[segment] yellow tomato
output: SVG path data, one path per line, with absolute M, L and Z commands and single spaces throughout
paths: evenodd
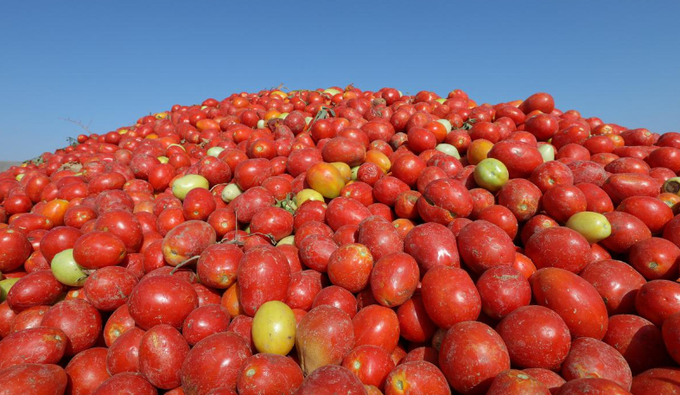
M 285 304 L 279 301 L 269 301 L 260 306 L 253 318 L 252 327 L 252 337 L 255 347 L 259 352 L 286 355 L 291 351 L 295 343 L 296 331 L 296 320 L 293 311 Z
M 493 144 L 491 141 L 484 139 L 478 139 L 472 141 L 469 146 L 466 154 L 469 164 L 476 165 L 484 159 L 486 159 L 489 152 L 493 146 Z
M 209 183 L 207 179 L 203 176 L 194 174 L 190 174 L 176 179 L 173 181 L 172 188 L 173 195 L 179 199 L 183 201 L 189 191 L 195 188 L 200 188 L 209 189 Z
M 391 163 L 389 159 L 385 154 L 380 151 L 376 150 L 369 150 L 366 154 L 365 158 L 365 162 L 369 162 L 377 165 L 385 174 L 388 173 L 391 168 Z
M 344 178 L 338 169 L 330 163 L 320 162 L 309 167 L 306 174 L 306 178 L 307 182 L 312 189 L 318 192 L 323 196 L 327 198 L 334 198 L 339 196 L 341 190 L 345 185 Z
M 318 192 L 312 189 L 306 189 L 302 190 L 296 194 L 295 199 L 295 203 L 298 208 L 305 202 L 309 200 L 324 201 L 324 197 Z
M 348 164 L 347 164 L 343 162 L 333 162 L 330 164 L 337 168 L 338 170 L 342 176 L 346 184 L 348 182 L 352 179 L 352 171 Z

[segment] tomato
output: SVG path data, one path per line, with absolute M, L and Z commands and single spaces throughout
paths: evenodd
M 292 395 L 303 382 L 303 375 L 301 369 L 292 359 L 281 355 L 261 353 L 250 357 L 246 359 L 241 367 L 237 381 L 237 387 L 238 393 L 243 395 L 266 394 L 271 394 Z
M 437 326 L 447 329 L 457 323 L 477 319 L 481 310 L 481 300 L 478 292 L 472 280 L 467 272 L 459 268 L 444 266 L 437 266 L 428 271 L 423 277 L 421 290 L 423 302 L 428 315 Z
M 412 256 L 418 264 L 421 273 L 425 273 L 430 269 L 436 266 L 445 266 L 460 267 L 460 260 L 455 236 L 443 225 L 435 223 L 427 223 L 416 226 L 407 233 L 404 239 L 404 252 Z
M 529 178 L 535 169 L 543 163 L 543 158 L 537 147 L 522 142 L 510 141 L 502 141 L 495 144 L 488 153 L 488 158 L 494 158 L 501 162 L 506 166 L 509 178 Z M 482 164 L 483 161 L 478 163 Z
M 486 158 L 477 164 L 475 168 L 474 175 L 475 182 L 480 186 L 492 192 L 496 192 L 509 180 L 509 173 L 507 167 L 499 160 L 492 158 Z
M 664 280 L 653 280 L 642 285 L 635 299 L 635 307 L 638 314 L 642 317 L 647 319 L 658 326 L 662 326 L 664 321 L 670 316 L 680 310 L 680 284 L 674 281 Z
M 312 308 L 303 318 L 297 326 L 295 345 L 303 372 L 309 375 L 318 369 L 328 365 L 339 365 L 346 353 L 350 351 L 354 343 L 354 332 L 350 316 L 341 310 L 332 306 L 323 305 Z
M 58 363 L 65 354 L 68 343 L 68 338 L 64 332 L 59 328 L 47 327 L 37 327 L 28 329 L 10 334 L 0 341 L 0 350 L 4 357 L 0 362 L 0 370 L 14 366 L 24 364 L 54 364 Z
M 513 267 L 503 266 L 497 266 L 491 268 L 483 273 L 477 281 L 476 286 L 481 298 L 482 310 L 486 315 L 494 319 L 502 319 L 510 313 L 520 307 L 529 305 L 531 298 L 531 286 L 521 272 Z
M 611 252 L 622 253 L 629 251 L 630 247 L 640 240 L 648 239 L 652 237 L 651 232 L 643 222 L 633 215 L 624 212 L 616 211 L 603 214 L 611 224 L 612 231 L 610 236 L 599 243 Z
M 561 368 L 562 376 L 568 381 L 581 378 L 596 377 L 610 380 L 619 385 L 626 390 L 630 389 L 632 381 L 632 373 L 626 361 L 621 354 L 612 347 L 603 342 L 596 339 L 583 337 L 574 340 L 570 351 Z
M 245 313 L 252 317 L 259 307 L 266 302 L 273 300 L 284 301 L 287 295 L 287 291 L 290 281 L 290 267 L 284 254 L 274 247 L 268 246 L 260 246 L 247 251 L 240 260 L 237 273 L 239 284 L 239 301 Z
M 539 395 L 551 394 L 546 385 L 529 375 L 521 371 L 513 369 L 511 369 L 501 373 L 495 377 L 487 393 L 489 395 L 506 394 L 510 395 L 514 394 Z
M 23 233 L 17 230 L 4 228 L 6 229 L 0 229 L 0 250 L 4 251 L 0 257 L 0 271 L 3 272 L 11 271 L 20 267 L 29 256 L 32 251 L 31 245 L 29 241 Z
M 136 285 L 129 297 L 127 302 L 130 315 L 138 326 L 147 330 L 156 325 L 163 324 L 168 324 L 180 330 L 185 319 L 198 305 L 198 296 L 190 283 L 176 276 L 166 275 L 152 276 L 147 276 Z
M 172 266 L 177 266 L 191 258 L 198 256 L 203 250 L 216 241 L 216 233 L 212 226 L 205 222 L 196 220 L 190 220 L 182 223 L 175 227 L 169 232 L 165 236 L 162 243 L 162 250 L 165 261 Z
M 514 262 L 515 254 L 515 249 L 512 240 L 507 233 L 497 226 L 487 221 L 481 220 L 477 220 L 461 229 L 457 239 L 459 251 L 462 259 L 466 266 L 479 275 L 491 267 L 498 266 L 510 266 Z
M 381 347 L 370 345 L 363 345 L 353 348 L 343 359 L 342 366 L 348 369 L 361 380 L 364 385 L 371 385 L 379 389 L 383 389 L 388 374 L 394 369 L 395 365 L 391 358 L 390 354 Z
M 327 365 L 317 369 L 306 377 L 299 388 L 295 393 L 297 395 L 331 395 L 335 394 L 358 395 L 362 395 L 367 394 L 364 386 L 357 376 L 355 376 L 347 367 L 332 365 Z
M 410 393 L 417 394 L 450 395 L 451 391 L 442 372 L 434 364 L 424 361 L 413 361 L 401 364 L 391 371 L 386 380 L 385 387 L 385 395 L 394 395 Z
M 328 275 L 331 283 L 342 287 L 354 293 L 361 291 L 368 285 L 371 272 L 374 266 L 373 258 L 367 247 L 362 244 L 355 243 L 351 243 L 340 246 L 333 252 L 329 258 L 327 268 Z
M 252 335 L 255 346 L 259 352 L 284 355 L 288 354 L 294 345 L 296 321 L 293 312 L 288 306 L 281 302 L 277 301 L 270 301 L 261 305 L 253 318 Z
M 581 272 L 580 276 L 587 281 L 592 284 L 605 302 L 609 315 L 633 313 L 635 310 L 635 301 L 637 293 L 646 282 L 645 278 L 633 268 L 624 262 L 615 260 L 608 259 L 589 263 Z
M 586 393 L 593 393 L 617 395 L 627 395 L 631 393 L 615 382 L 605 378 L 593 377 L 588 377 L 586 378 L 582 378 L 571 380 L 562 387 L 557 393 L 560 395 L 578 395 Z
M 539 269 L 549 267 L 553 267 L 567 270 L 578 274 L 590 261 L 589 257 L 590 253 L 590 246 L 587 240 L 579 233 L 569 228 L 559 227 L 550 227 L 539 231 L 530 237 L 527 241 L 525 248 L 525 253 Z
M 378 303 L 384 306 L 391 307 L 399 306 L 407 301 L 414 293 L 418 285 L 418 281 L 420 277 L 420 272 L 417 262 L 408 254 L 401 252 L 395 252 L 383 256 L 379 259 L 376 262 L 370 276 L 370 285 L 373 295 Z
M 620 314 L 611 317 L 608 331 L 602 341 L 613 347 L 625 358 L 630 367 L 633 374 L 638 374 L 642 372 L 656 367 L 665 366 L 671 363 L 670 358 L 666 350 L 661 330 L 649 321 L 639 316 L 626 314 Z
M 189 346 L 185 339 L 178 330 L 168 324 L 155 325 L 142 336 L 139 348 L 139 370 L 150 383 L 159 388 L 164 389 L 172 389 L 180 385 L 180 369 L 185 358 L 189 352 Z
M 574 214 L 569 218 L 566 224 L 567 227 L 576 231 L 582 235 L 590 244 L 595 243 L 607 238 L 611 235 L 611 225 L 605 216 L 599 213 L 587 211 L 583 211 Z
M 440 349 L 439 364 L 449 384 L 457 391 L 463 393 L 485 393 L 491 385 L 491 381 L 500 373 L 510 368 L 510 358 L 506 347 L 502 339 L 493 329 L 482 323 L 473 321 L 456 323 L 447 331 Z
M 345 185 L 345 181 L 342 175 L 338 169 L 329 163 L 320 162 L 312 165 L 307 169 L 306 176 L 306 180 L 310 187 L 326 198 L 334 198 L 340 195 L 340 192 Z
M 11 367 L 0 371 L 0 380 L 3 384 L 3 390 L 8 394 L 12 394 L 31 393 L 37 395 L 57 395 L 64 394 L 67 386 L 68 380 L 67 374 L 63 368 L 54 364 L 46 364 L 28 363 Z
M 429 183 L 423 192 L 422 196 L 418 199 L 417 204 L 418 212 L 422 219 L 428 222 L 437 222 L 446 225 L 455 218 L 469 216 L 473 208 L 473 201 L 467 189 L 461 182 L 450 179 L 439 179 Z
M 542 194 L 539 188 L 529 181 L 522 179 L 510 179 L 499 191 L 497 197 L 498 204 L 506 207 L 511 210 L 519 222 L 524 222 L 528 220 L 537 213 Z

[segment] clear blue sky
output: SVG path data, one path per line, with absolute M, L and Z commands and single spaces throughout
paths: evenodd
M 59 118 L 69 118 L 89 124 L 92 131 L 103 133 L 134 122 L 140 116 L 169 109 L 174 104 L 195 104 L 209 97 L 221 99 L 236 91 L 255 91 L 283 83 L 290 89 L 354 85 L 371 91 L 388 85 L 413 94 L 422 89 L 445 94 L 456 87 L 467 91 L 476 101 L 493 103 L 523 98 L 540 90 L 552 93 L 559 109 L 579 109 L 583 114 L 630 127 L 645 127 L 660 133 L 680 130 L 680 40 L 680 1 L 434 1 L 430 2 L 318 1 L 204 1 L 200 2 L 156 1 L 5 1 L 0 14 L 0 160 L 24 160 L 66 145 L 66 138 L 81 133 L 80 127 Z

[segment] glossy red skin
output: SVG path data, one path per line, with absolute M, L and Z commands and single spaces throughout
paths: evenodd
M 50 306 L 35 306 L 22 311 L 14 316 L 9 323 L 9 330 L 7 334 L 19 332 L 23 330 L 41 326 L 41 324 L 44 314 L 49 310 Z M 1 332 L 0 337 L 4 337 Z
M 611 380 L 625 389 L 630 389 L 632 381 L 632 374 L 628 364 L 621 354 L 612 347 L 601 341 L 590 338 L 580 338 L 573 341 L 571 349 L 561 368 L 562 376 L 568 381 L 581 378 L 596 377 Z
M 420 294 L 416 293 L 406 302 L 400 306 L 397 311 L 397 315 L 399 322 L 399 332 L 401 337 L 411 342 L 421 343 L 428 342 L 432 337 L 438 328 L 429 317 L 426 310 Z M 436 359 L 430 362 L 437 363 Z
M 649 173 L 650 167 L 646 162 L 640 159 L 629 157 L 624 157 L 615 160 L 609 163 L 603 168 L 607 171 L 613 174 L 629 173 L 633 174 L 641 174 L 645 175 Z
M 214 228 L 216 233 L 216 237 L 221 239 L 226 233 L 235 229 L 236 227 L 236 218 L 233 210 L 225 208 L 218 208 L 208 217 L 207 222 Z
M 426 162 L 417 156 L 412 154 L 401 155 L 392 162 L 391 171 L 392 175 L 407 184 L 411 188 L 415 187 L 420 175 L 427 166 Z
M 67 384 L 68 378 L 63 368 L 54 364 L 20 364 L 4 370 L 0 370 L 0 380 L 3 384 L 3 392 L 9 395 L 18 394 L 51 395 L 60 395 L 64 394 Z
M 192 286 L 197 294 L 198 297 L 199 307 L 212 304 L 219 304 L 221 301 L 221 297 L 222 293 L 217 289 L 209 288 L 199 283 L 192 283 Z
M 402 252 L 404 248 L 404 242 L 392 224 L 392 223 L 379 216 L 371 216 L 366 218 L 359 224 L 357 242 L 366 246 L 370 251 L 375 263 L 388 254 Z
M 665 367 L 663 368 L 659 368 L 651 369 L 638 375 L 633 378 L 633 383 L 630 390 L 636 395 L 646 395 L 669 394 L 677 393 L 680 380 L 680 369 L 673 367 Z
M 373 186 L 373 195 L 376 201 L 393 207 L 397 198 L 401 193 L 411 190 L 410 189 L 409 185 L 394 176 L 384 176 L 376 181 Z
M 494 204 L 483 209 L 476 218 L 479 220 L 484 220 L 490 222 L 504 230 L 512 240 L 514 240 L 519 230 L 519 225 L 517 220 L 513 213 L 506 207 Z
M 542 214 L 538 214 L 533 217 L 523 224 L 522 230 L 520 234 L 520 237 L 523 245 L 526 245 L 527 241 L 535 234 L 546 228 L 560 226 L 555 220 L 548 216 Z
M 240 395 L 292 395 L 295 391 L 303 382 L 303 375 L 299 366 L 290 358 L 279 355 L 262 353 L 250 357 L 245 360 L 241 366 L 237 383 L 237 390 Z
M 538 269 L 549 267 L 555 267 L 575 273 L 579 273 L 590 262 L 590 245 L 584 237 L 574 230 L 564 227 L 550 227 L 537 232 L 528 239 L 525 248 L 525 253 L 534 263 Z
M 629 263 L 648 280 L 665 279 L 672 280 L 678 278 L 678 268 L 680 253 L 680 248 L 671 242 L 662 238 L 654 237 L 639 241 L 632 246 L 629 253 Z
M 591 183 L 601 187 L 609 175 L 602 166 L 600 166 L 593 162 L 585 160 L 579 160 L 567 163 L 567 167 L 571 168 L 574 179 L 574 184 L 577 185 L 583 183 Z
M 282 252 L 283 252 L 286 257 L 288 262 L 291 269 L 291 274 L 303 270 L 299 258 L 299 252 L 298 248 L 293 245 L 281 244 L 276 247 Z
M 477 219 L 481 212 L 485 209 L 494 205 L 495 203 L 495 195 L 485 189 L 481 188 L 474 188 L 469 191 L 471 196 L 473 200 L 473 209 L 469 217 L 472 219 Z
M 680 215 L 676 215 L 667 225 L 664 229 L 663 233 L 663 237 L 668 240 L 672 242 L 677 246 L 680 247 Z
M 133 327 L 119 337 L 112 343 L 107 352 L 106 363 L 107 370 L 112 376 L 124 372 L 139 372 L 139 350 L 142 338 L 146 331 Z
M 188 220 L 206 220 L 211 213 L 216 209 L 216 204 L 212 194 L 209 190 L 201 188 L 194 188 L 187 193 L 183 202 L 183 211 L 184 217 Z
M 455 237 L 445 226 L 435 223 L 427 223 L 417 226 L 408 232 L 404 240 L 404 252 L 412 256 L 418 263 L 420 269 L 423 274 L 433 267 L 438 266 L 445 266 L 460 267 L 460 259 Z
M 254 248 L 246 252 L 240 260 L 237 275 L 239 283 L 239 299 L 244 312 L 251 317 L 263 303 L 273 300 L 285 301 L 291 277 L 289 264 L 284 254 L 274 247 L 268 246 Z
M 417 263 L 413 257 L 406 253 L 400 252 L 395 252 L 383 256 L 376 261 L 369 280 L 372 292 L 377 302 L 384 306 L 391 307 L 395 307 L 400 305 L 407 301 L 413 294 L 417 288 L 420 277 L 420 271 Z
M 510 359 L 507 348 L 499 335 L 487 325 L 474 321 L 459 323 L 451 327 L 447 332 L 441 345 L 439 357 L 439 364 L 449 384 L 457 391 L 464 394 L 483 394 L 487 391 L 493 380 L 499 373 L 510 368 Z
M 356 315 L 358 306 L 357 305 L 357 300 L 351 292 L 339 286 L 332 285 L 324 288 L 317 294 L 312 305 L 312 308 L 323 305 L 329 305 L 337 308 L 345 312 L 352 318 Z M 372 298 L 371 290 L 367 288 L 364 292 L 368 291 Z M 376 303 L 374 299 L 372 303 Z
M 537 167 L 543 163 L 543 159 L 540 153 L 536 147 L 522 142 L 512 141 L 502 141 L 495 144 L 492 149 L 488 152 L 488 157 L 498 159 L 507 167 L 510 178 L 523 178 L 528 179 Z
M 94 226 L 96 230 L 101 231 L 110 232 L 117 236 L 122 240 L 126 247 L 127 253 L 139 252 L 141 246 L 143 241 L 143 235 L 141 227 L 136 217 L 131 213 L 125 210 L 115 209 L 100 214 L 96 221 Z
M 560 185 L 547 190 L 544 194 L 541 200 L 541 205 L 548 215 L 560 223 L 566 223 L 571 216 L 579 212 L 586 211 L 587 207 L 587 199 L 584 193 L 578 188 L 572 185 Z
M 434 156 L 427 161 L 427 166 L 434 166 L 443 169 L 448 177 L 453 177 L 457 176 L 459 172 L 463 169 L 463 166 L 459 160 L 451 156 L 444 154 L 439 154 Z M 462 154 L 465 152 L 460 149 L 458 151 Z M 448 134 L 451 135 L 451 133 Z
M 550 390 L 551 394 L 554 394 L 566 381 L 558 374 L 553 371 L 545 369 L 539 368 L 529 368 L 527 369 L 523 369 L 524 373 L 534 378 L 542 383 Z
M 536 214 L 539 208 L 540 200 L 542 195 L 540 189 L 528 180 L 520 179 L 512 179 L 507 182 L 500 190 L 497 195 L 497 204 L 507 207 L 511 210 L 519 222 L 524 222 L 528 220 Z
M 245 191 L 235 199 L 231 203 L 237 219 L 239 223 L 249 223 L 257 212 L 267 207 L 273 206 L 275 203 L 275 197 L 266 189 L 262 187 L 254 187 Z
M 167 235 L 171 230 L 186 221 L 182 209 L 178 208 L 165 208 L 162 212 L 158 214 L 156 225 L 158 232 L 163 236 Z
M 360 310 L 352 319 L 355 340 L 354 347 L 365 345 L 371 345 L 383 348 L 387 353 L 391 353 L 395 348 L 399 340 L 400 333 L 399 328 L 399 321 L 396 313 L 391 309 L 378 305 L 370 305 Z
M 364 245 L 356 243 L 349 243 L 341 246 L 330 255 L 327 267 L 328 275 L 331 283 L 342 287 L 354 293 L 361 291 L 368 285 L 370 279 L 370 275 L 374 265 L 374 262 L 369 250 Z
M 278 241 L 293 233 L 293 215 L 281 208 L 277 207 L 269 207 L 255 213 L 250 223 L 250 229 L 251 233 L 260 233 L 270 235 L 274 240 Z
M 680 314 L 673 314 L 665 320 L 662 329 L 663 342 L 669 354 L 673 359 L 676 363 L 680 358 L 680 341 L 678 340 L 678 336 L 680 333 Z
M 359 225 L 361 221 L 370 216 L 371 216 L 371 211 L 359 201 L 354 199 L 341 196 L 332 200 L 325 211 L 325 220 L 328 225 L 333 231 L 337 231 L 341 227 L 345 225 Z M 302 207 L 305 207 L 310 202 L 306 202 Z
M 332 395 L 336 394 L 357 395 L 366 395 L 366 390 L 358 377 L 353 374 L 350 370 L 342 366 L 328 365 L 319 368 L 305 378 L 301 385 L 295 393 L 295 395 Z
M 57 280 L 53 275 L 51 271 L 36 271 L 21 278 L 13 285 L 7 295 L 7 302 L 12 309 L 17 312 L 27 308 L 43 305 L 51 305 L 58 300 L 61 295 L 66 292 L 66 287 Z
M 476 286 L 480 296 L 482 305 L 482 311 L 491 318 L 499 320 L 503 318 L 513 311 L 520 307 L 529 305 L 531 298 L 531 287 L 528 281 L 519 270 L 512 267 L 498 266 L 489 269 L 482 274 L 476 282 Z
M 64 225 L 75 228 L 80 229 L 84 223 L 92 219 L 95 219 L 97 215 L 94 209 L 90 207 L 81 205 L 77 206 L 69 207 L 66 212 L 64 216 Z
M 622 211 L 633 215 L 645 223 L 653 234 L 658 234 L 662 232 L 665 226 L 673 217 L 673 210 L 660 199 L 646 196 L 635 196 L 624 199 L 617 208 L 618 211 Z
M 556 392 L 556 395 L 579 395 L 583 394 L 602 395 L 631 395 L 631 392 L 624 389 L 616 383 L 610 380 L 604 378 L 592 377 L 575 379 L 568 382 Z
M 5 228 L 6 229 L 0 229 L 0 252 L 0 271 L 5 272 L 14 270 L 20 267 L 29 256 L 33 250 L 31 244 L 25 235 L 21 232 L 17 230 Z
M 493 381 L 486 395 L 499 395 L 503 394 L 512 395 L 550 395 L 550 392 L 545 384 L 531 376 L 519 370 L 511 369 L 499 374 Z
M 336 137 L 331 139 L 326 143 L 321 151 L 322 156 L 325 162 L 342 162 L 347 164 L 352 167 L 360 165 L 363 161 L 366 154 L 366 149 L 364 145 L 357 141 L 342 137 Z
M 351 183 L 344 186 L 340 191 L 340 195 L 345 197 L 350 198 L 357 200 L 367 207 L 374 203 L 373 191 L 371 186 L 364 182 L 360 181 L 356 181 Z
M 334 240 L 329 236 L 316 234 L 304 237 L 299 243 L 299 254 L 301 263 L 311 269 L 324 273 L 326 273 L 329 260 L 333 253 L 338 247 Z
M 333 236 L 333 230 L 329 226 L 322 222 L 318 221 L 307 221 L 298 228 L 295 232 L 295 245 L 298 249 L 301 247 L 303 240 L 310 236 L 315 235 L 321 235 L 329 238 Z
M 380 347 L 371 345 L 362 345 L 354 348 L 343 358 L 342 366 L 348 369 L 361 380 L 364 385 L 371 385 L 383 391 L 387 376 L 395 366 L 389 353 Z
M 198 296 L 190 283 L 176 276 L 168 275 L 159 275 L 142 279 L 133 290 L 127 302 L 129 313 L 133 318 L 136 324 L 143 329 L 147 330 L 156 325 L 163 324 L 169 324 L 177 329 L 181 328 L 185 319 L 191 311 L 198 307 Z
M 112 376 L 107 371 L 106 365 L 107 349 L 102 347 L 97 347 L 82 351 L 68 362 L 65 368 L 68 378 L 67 393 L 75 395 L 84 395 L 92 393 L 105 381 Z
M 416 394 L 450 395 L 451 391 L 442 372 L 432 363 L 424 361 L 412 361 L 398 365 L 388 376 L 385 385 L 385 395 Z
M 661 330 L 651 322 L 643 318 L 636 315 L 626 314 L 620 314 L 611 317 L 608 331 L 603 341 L 613 347 L 625 358 L 629 365 L 633 374 L 638 374 L 652 368 L 669 365 L 671 362 L 665 346 Z
M 301 367 L 304 373 L 309 375 L 319 368 L 328 365 L 339 365 L 346 354 L 353 348 L 355 340 L 353 325 L 350 316 L 340 309 L 331 306 L 321 305 L 314 308 L 307 313 L 298 324 L 296 334 L 296 348 Z
M 419 175 L 417 181 L 417 189 L 421 194 L 425 189 L 429 183 L 435 180 L 447 178 L 448 176 L 444 170 L 438 167 L 430 166 L 424 169 Z
M 140 371 L 148 381 L 156 387 L 162 389 L 172 389 L 180 385 L 180 369 L 184 360 L 190 349 L 188 344 L 185 339 L 178 330 L 169 325 L 161 324 L 150 329 L 142 336 L 139 348 L 139 363 Z
M 226 387 L 235 391 L 240 368 L 245 360 L 252 355 L 248 346 L 241 336 L 233 332 L 222 332 L 210 336 L 197 343 L 189 352 L 185 359 L 180 372 L 182 385 L 185 394 L 190 395 L 206 394 L 215 388 Z
M 43 236 L 40 242 L 40 251 L 48 263 L 50 263 L 56 254 L 62 251 L 73 247 L 78 239 L 83 234 L 78 229 L 65 226 L 60 226 L 53 228 Z
M 680 149 L 671 147 L 664 147 L 656 149 L 650 153 L 647 159 L 647 162 L 652 168 L 665 167 L 670 169 L 677 174 L 680 170 Z
M 609 196 L 603 189 L 596 185 L 591 183 L 580 183 L 575 186 L 585 195 L 587 204 L 586 207 L 586 211 L 591 211 L 599 213 L 604 213 L 614 211 L 614 206 Z
M 268 159 L 260 158 L 256 158 L 252 159 L 248 159 L 237 164 L 233 173 L 233 182 L 238 185 L 241 190 L 246 190 L 252 187 L 260 186 L 264 180 L 273 175 L 272 165 Z
M 430 182 L 423 192 L 423 195 L 418 199 L 417 204 L 418 211 L 421 218 L 427 222 L 437 222 L 441 224 L 446 225 L 455 218 L 469 216 L 473 208 L 473 200 L 464 184 L 459 181 L 451 179 L 440 179 Z
M 534 135 L 538 141 L 546 141 L 553 137 L 559 129 L 559 120 L 555 117 L 547 113 L 539 114 L 526 119 L 524 126 L 526 130 Z
M 65 354 L 68 343 L 68 339 L 65 333 L 60 329 L 52 327 L 37 327 L 10 334 L 0 341 L 0 352 L 2 352 L 3 358 L 0 362 L 0 370 L 13 366 L 27 363 L 54 364 L 58 363 Z
M 83 288 L 87 299 L 95 308 L 101 311 L 113 311 L 125 303 L 138 281 L 134 274 L 123 267 L 117 266 L 103 267 L 88 277 Z
M 606 260 L 592 262 L 585 267 L 579 275 L 584 279 L 593 285 L 604 301 L 610 316 L 617 314 L 631 314 L 635 312 L 635 302 L 636 296 L 639 290 L 646 282 L 644 277 L 627 263 L 615 260 L 608 259 Z
M 201 340 L 215 333 L 227 331 L 230 321 L 230 315 L 220 304 L 209 304 L 198 308 L 190 313 L 185 320 L 182 329 L 182 334 L 191 347 Z
M 497 226 L 487 221 L 481 220 L 477 220 L 461 229 L 457 237 L 458 249 L 461 257 L 466 266 L 474 272 L 480 274 L 492 267 L 499 266 L 512 266 L 515 256 L 515 248 L 512 240 L 504 230 Z
M 106 321 L 103 331 L 103 335 L 106 346 L 110 347 L 117 338 L 127 331 L 136 326 L 134 319 L 130 316 L 127 304 L 124 304 L 113 312 Z
M 559 315 L 553 311 L 543 306 L 532 305 L 518 308 L 506 316 L 496 328 L 507 346 L 511 360 L 514 366 L 525 368 L 540 368 L 552 370 L 558 369 L 568 354 L 571 344 L 571 338 L 568 327 Z
M 632 196 L 646 196 L 655 197 L 659 195 L 660 191 L 660 183 L 650 176 L 642 174 L 613 174 L 607 178 L 602 187 L 611 198 L 614 204 L 618 205 L 625 199 Z
M 647 319 L 660 327 L 667 318 L 680 310 L 680 284 L 674 281 L 664 280 L 653 280 L 643 285 L 640 289 L 635 300 L 635 305 L 637 313 L 642 317 Z
M 146 380 L 141 374 L 135 373 L 121 373 L 110 378 L 101 385 L 92 395 L 116 395 L 128 393 L 133 393 L 136 395 L 157 395 L 158 393 L 157 389 Z
M 421 294 L 426 311 L 434 323 L 441 328 L 447 329 L 460 322 L 474 320 L 478 317 L 481 311 L 481 300 L 478 292 L 468 273 L 463 269 L 444 266 L 439 266 L 432 269 L 425 274 L 422 280 Z
M 240 248 L 233 244 L 214 244 L 205 248 L 201 253 L 196 265 L 196 272 L 201 281 L 201 283 L 212 288 L 221 289 L 226 289 L 235 282 L 239 262 L 243 255 L 243 253 Z
M 285 302 L 291 309 L 300 309 L 306 311 L 310 310 L 317 295 L 322 289 L 322 282 L 321 273 L 314 270 L 304 270 L 291 274 L 291 280 L 288 287 L 287 296 Z
M 68 339 L 65 355 L 72 356 L 95 345 L 102 331 L 102 319 L 100 313 L 89 303 L 83 300 L 77 299 L 61 301 L 49 309 L 44 316 L 41 325 L 47 327 L 59 328 L 67 335 Z
M 585 280 L 573 273 L 559 268 L 544 268 L 538 270 L 530 279 L 534 298 L 539 305 L 549 308 L 557 313 L 565 322 L 573 338 L 584 337 L 591 337 L 597 339 L 602 339 L 607 331 L 608 316 L 605 304 L 595 288 Z
M 209 246 L 216 242 L 216 234 L 212 226 L 205 222 L 196 220 L 192 220 L 181 223 L 165 235 L 162 245 L 162 251 L 166 262 L 172 266 L 176 266 L 188 259 L 198 255 Z
M 611 235 L 599 243 L 609 251 L 617 253 L 623 253 L 628 252 L 633 245 L 638 241 L 651 238 L 652 236 L 651 232 L 643 222 L 633 215 L 623 212 L 615 211 L 614 212 L 604 213 L 604 215 L 610 223 L 611 227 Z

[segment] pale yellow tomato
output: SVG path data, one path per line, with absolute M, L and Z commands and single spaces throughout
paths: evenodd
M 295 343 L 296 331 L 296 320 L 293 311 L 285 304 L 279 301 L 270 301 L 261 305 L 253 317 L 252 328 L 252 337 L 255 347 L 259 352 L 286 355 L 291 351 Z

